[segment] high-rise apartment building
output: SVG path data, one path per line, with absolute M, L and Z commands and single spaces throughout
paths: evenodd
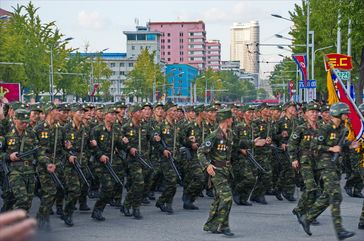
M 205 25 L 203 21 L 198 21 L 194 22 L 149 22 L 148 27 L 149 31 L 161 32 L 161 60 L 164 60 L 166 64 L 189 64 L 201 70 L 206 69 L 206 36 Z
M 230 56 L 230 61 L 235 61 L 240 60 L 240 69 L 246 72 L 251 73 L 259 73 L 259 25 L 258 21 L 252 21 L 249 23 L 244 24 L 240 23 L 234 23 L 230 29 L 231 33 Z
M 221 44 L 219 40 L 210 40 L 206 42 L 206 68 L 211 68 L 214 70 L 219 71 L 221 68 Z

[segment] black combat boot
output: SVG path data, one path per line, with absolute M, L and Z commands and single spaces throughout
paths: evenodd
M 337 236 L 339 240 L 343 240 L 351 237 L 355 235 L 355 233 L 353 232 L 348 231 L 344 230 L 339 232 L 338 231 Z
M 144 218 L 143 217 L 140 212 L 140 209 L 138 208 L 133 208 L 133 214 L 132 214 L 135 218 L 136 219 L 140 220 L 140 219 Z
M 294 214 L 297 218 L 298 222 L 300 222 L 300 220 L 301 216 L 302 216 L 298 210 L 294 209 L 292 210 L 293 216 Z
M 94 209 L 94 211 L 92 213 L 91 217 L 96 220 L 99 221 L 105 221 L 105 219 L 102 215 L 102 211 L 98 210 L 99 209 Z
M 362 198 L 364 198 L 364 197 L 360 191 L 358 190 L 354 190 L 353 195 L 353 197 Z
M 161 208 L 159 209 L 163 212 L 166 212 L 166 208 L 165 204 L 158 201 L 157 201 L 155 205 L 156 207 Z
M 170 203 L 166 203 L 165 208 L 165 212 L 169 215 L 173 214 L 174 212 L 172 206 L 172 204 Z
M 233 200 L 237 205 L 241 205 L 240 196 L 237 192 L 233 192 Z
M 81 211 L 87 211 L 91 210 L 89 206 L 88 207 L 87 202 L 82 202 L 81 204 L 80 202 L 79 209 Z
M 193 204 L 192 197 L 189 195 L 185 194 L 185 198 L 183 206 L 184 209 L 189 210 L 198 210 L 199 208 Z
M 305 215 L 302 215 L 299 219 L 299 221 L 303 228 L 307 235 L 308 234 L 310 237 L 312 234 L 310 230 L 310 225 L 311 223 L 307 220 Z
M 311 225 L 314 226 L 319 226 L 320 224 L 319 220 L 318 222 L 317 219 L 313 219 L 315 220 L 312 220 Z
M 142 201 L 142 205 L 143 204 L 147 205 L 151 203 L 148 198 L 149 197 L 145 197 Z
M 61 206 L 57 206 L 56 209 L 56 213 L 57 215 L 62 217 L 64 215 L 63 211 L 63 207 Z
M 256 198 L 256 202 L 264 205 L 268 204 L 266 200 L 264 195 L 262 195 Z
M 54 213 L 53 208 L 51 208 L 49 213 L 50 215 L 54 215 Z
M 229 228 L 227 228 L 222 230 L 221 229 L 221 233 L 225 235 L 226 236 L 230 236 L 228 237 L 234 236 L 234 232 L 233 234 Z
M 67 226 L 71 227 L 75 224 L 73 224 L 72 215 L 63 215 L 62 218 L 64 222 Z
M 124 204 L 123 206 L 123 210 L 124 216 L 130 217 L 131 215 L 132 217 L 132 213 L 130 212 L 130 208 L 125 206 Z
M 344 189 L 349 196 L 352 197 L 353 197 L 353 192 L 352 187 L 344 186 Z
M 213 198 L 214 196 L 213 190 L 212 189 L 208 189 L 207 191 L 206 189 L 206 195 L 209 197 Z
M 275 197 L 278 199 L 276 200 L 283 201 L 283 199 L 282 195 L 280 191 L 275 191 Z
M 283 197 L 287 200 L 291 202 L 297 201 L 296 200 L 293 195 L 294 194 L 282 193 Z
M 152 191 L 148 193 L 148 198 L 151 200 L 155 200 L 155 196 L 153 191 Z
M 252 203 L 247 200 L 240 200 L 240 205 L 247 206 L 252 206 Z
M 364 222 L 360 221 L 362 222 L 359 222 L 358 227 L 358 229 L 362 229 L 363 231 L 364 227 Z

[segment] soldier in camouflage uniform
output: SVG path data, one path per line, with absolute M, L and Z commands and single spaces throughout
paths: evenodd
M 295 187 L 295 173 L 292 167 L 290 162 L 284 152 L 286 152 L 288 147 L 287 145 L 289 137 L 294 129 L 300 124 L 297 120 L 297 116 L 296 105 L 294 102 L 287 102 L 284 107 L 285 112 L 285 116 L 280 119 L 275 127 L 275 134 L 274 132 L 273 140 L 277 147 L 282 150 L 276 153 L 280 156 L 280 160 L 282 160 L 281 167 L 281 171 L 279 177 L 276 193 L 282 193 L 285 198 L 289 201 L 295 201 L 294 195 Z
M 72 108 L 72 120 L 66 124 L 63 128 L 62 135 L 63 144 L 65 153 L 64 164 L 64 173 L 65 199 L 64 214 L 62 218 L 67 226 L 74 226 L 72 217 L 74 210 L 74 208 L 79 198 L 81 191 L 81 186 L 80 182 L 83 182 L 77 173 L 74 166 L 76 161 L 80 164 L 81 167 L 87 164 L 87 160 L 85 152 L 86 149 L 89 148 L 89 135 L 88 130 L 84 125 L 82 121 L 83 116 L 86 109 L 85 106 L 79 106 L 77 105 Z
M 56 185 L 51 178 L 50 172 L 56 173 L 56 170 L 61 169 L 61 164 L 63 153 L 63 145 L 61 135 L 61 127 L 58 121 L 60 113 L 56 106 L 48 105 L 46 112 L 48 113 L 45 121 L 41 121 L 35 126 L 34 131 L 39 141 L 39 145 L 45 150 L 46 159 L 38 159 L 36 170 L 39 178 L 41 189 L 41 194 L 42 194 L 40 206 L 37 215 L 39 229 L 50 230 L 49 217 L 50 212 L 56 197 L 57 189 Z
M 114 129 L 113 125 L 116 119 L 117 108 L 110 106 L 112 107 L 105 107 L 105 112 L 104 123 L 97 126 L 91 131 L 90 142 L 95 158 L 95 166 L 94 171 L 95 175 L 99 178 L 101 185 L 101 190 L 99 199 L 95 203 L 91 217 L 98 221 L 103 221 L 106 219 L 101 215 L 107 203 L 112 199 L 113 195 L 114 186 L 115 184 L 110 173 L 106 169 L 105 165 L 108 161 L 112 163 L 115 151 L 115 148 L 121 149 L 127 151 L 127 146 L 128 140 L 117 133 Z
M 35 134 L 31 129 L 27 128 L 30 112 L 24 109 L 18 109 L 15 111 L 14 128 L 6 134 L 5 139 L 6 147 L 5 160 L 9 168 L 8 179 L 9 177 L 9 183 L 14 195 L 15 200 L 14 209 L 23 209 L 27 211 L 31 208 L 32 201 L 34 193 L 34 169 L 32 165 L 33 160 L 37 157 L 41 161 L 45 160 L 44 150 L 41 148 L 36 151 L 34 155 L 27 156 L 20 159 L 16 154 L 32 150 L 38 145 L 38 140 Z
M 176 155 L 177 149 L 178 126 L 176 124 L 175 115 L 177 108 L 175 104 L 168 102 L 164 107 L 166 113 L 166 117 L 155 130 L 155 134 L 154 135 L 159 149 L 162 154 L 160 162 L 161 171 L 163 175 L 165 188 L 156 203 L 156 207 L 160 208 L 162 212 L 166 212 L 168 214 L 173 214 L 173 210 L 172 206 L 173 198 L 176 192 L 177 176 L 172 168 L 168 158 L 171 156 L 173 157 Z M 166 146 L 165 148 L 162 144 L 162 139 L 165 142 Z
M 270 158 L 272 151 L 270 147 L 272 140 L 272 125 L 270 121 L 270 110 L 268 104 L 263 103 L 259 107 L 261 119 L 257 120 L 252 123 L 253 133 L 253 140 L 259 141 L 259 145 L 255 144 L 254 151 L 253 151 L 255 159 L 257 160 L 266 171 L 265 173 L 261 173 L 258 177 L 257 183 L 253 192 L 251 196 L 250 200 L 262 204 L 267 204 L 265 197 L 266 192 L 271 189 L 272 171 Z
M 180 132 L 180 142 L 182 147 L 181 151 L 184 162 L 182 167 L 184 171 L 183 200 L 183 208 L 189 210 L 196 210 L 200 208 L 196 207 L 193 203 L 202 191 L 204 186 L 205 176 L 201 165 L 198 159 L 197 154 L 197 150 L 201 142 L 201 129 L 199 125 L 195 120 L 196 116 L 195 110 L 198 114 L 202 110 L 203 106 L 197 106 L 196 108 L 190 107 L 186 109 L 186 116 L 187 120 Z
M 362 142 L 359 147 L 358 152 L 359 158 L 358 167 L 357 167 L 361 176 L 363 184 L 364 184 L 364 143 Z M 364 229 L 364 199 L 363 202 L 361 214 L 359 221 L 358 228 L 360 229 Z M 358 108 L 362 114 L 363 116 L 364 114 L 364 104 L 361 104 Z
M 234 175 L 233 186 L 233 198 L 234 202 L 238 205 L 250 206 L 252 205 L 249 201 L 249 196 L 251 192 L 254 188 L 257 178 L 257 174 L 252 165 L 248 161 L 246 155 L 246 150 L 252 150 L 255 148 L 255 144 L 260 145 L 266 143 L 259 140 L 254 140 L 252 124 L 253 119 L 254 107 L 251 105 L 245 105 L 243 111 L 244 109 L 244 121 L 235 126 L 233 130 L 234 138 L 234 145 L 232 155 L 232 166 Z
M 131 185 L 125 198 L 122 210 L 125 216 L 133 216 L 137 219 L 141 219 L 143 218 L 140 212 L 140 207 L 143 199 L 144 191 L 144 181 L 143 168 L 145 168 L 138 160 L 136 156 L 139 155 L 144 159 L 144 158 L 149 156 L 148 149 L 148 144 L 154 133 L 152 133 L 148 125 L 148 123 L 143 121 L 142 106 L 136 105 L 131 107 L 131 118 L 128 122 L 123 125 L 122 130 L 123 134 L 122 135 L 128 138 L 130 147 L 128 155 L 127 162 Z M 133 214 L 130 213 L 130 208 L 134 209 L 133 210 Z M 146 159 L 145 161 L 149 163 Z
M 316 162 L 317 158 L 311 148 L 311 143 L 317 136 L 319 127 L 317 121 L 320 108 L 318 104 L 314 102 L 310 102 L 305 109 L 305 115 L 307 119 L 307 122 L 297 127 L 292 133 L 288 142 L 288 151 L 293 168 L 300 171 L 304 181 L 305 189 L 297 205 L 293 210 L 293 214 L 297 216 L 298 220 L 304 214 L 305 214 L 315 201 L 318 195 L 320 189 L 319 185 L 320 171 L 317 167 Z
M 212 203 L 208 219 L 203 228 L 204 231 L 209 231 L 215 233 L 222 233 L 227 236 L 233 236 L 234 234 L 230 231 L 229 224 L 229 216 L 232 204 L 232 195 L 230 186 L 232 179 L 232 173 L 230 161 L 233 143 L 233 137 L 231 129 L 232 121 L 233 123 L 231 109 L 227 109 L 218 111 L 219 127 L 207 137 L 205 141 L 198 150 L 198 157 L 202 164 L 206 169 L 211 178 L 211 180 L 215 189 L 215 195 L 214 202 Z
M 304 230 L 308 235 L 312 235 L 310 228 L 311 223 L 315 219 L 330 205 L 332 205 L 331 210 L 335 231 L 339 240 L 341 240 L 354 236 L 355 233 L 347 231 L 343 228 L 340 212 L 340 205 L 342 201 L 342 197 L 340 183 L 341 178 L 339 164 L 339 159 L 332 160 L 334 152 L 338 154 L 348 149 L 356 148 L 360 145 L 356 142 L 345 141 L 341 146 L 339 140 L 347 136 L 343 136 L 345 127 L 344 123 L 347 118 L 350 111 L 349 107 L 345 103 L 339 102 L 332 105 L 330 109 L 330 112 L 333 118 L 331 122 L 319 128 L 318 137 L 313 140 L 312 149 L 319 152 L 318 169 L 322 169 L 322 177 L 324 184 L 323 192 L 307 212 L 307 214 L 301 216 L 299 220 Z

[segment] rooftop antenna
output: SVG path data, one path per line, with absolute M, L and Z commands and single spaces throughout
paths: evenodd
M 137 18 L 135 18 L 134 21 L 137 27 L 138 25 L 139 27 L 139 19 Z

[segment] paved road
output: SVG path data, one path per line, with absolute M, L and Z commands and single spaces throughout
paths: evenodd
M 65 226 L 63 222 L 56 216 L 52 216 L 51 221 L 53 229 L 51 236 L 54 241 L 89 241 L 98 240 L 103 241 L 126 240 L 200 240 L 221 240 L 230 239 L 220 234 L 212 234 L 202 231 L 202 226 L 206 220 L 212 199 L 207 197 L 199 199 L 197 203 L 201 210 L 187 211 L 182 209 L 181 192 L 179 187 L 174 202 L 175 215 L 167 215 L 159 211 L 153 204 L 141 208 L 144 220 L 136 220 L 132 218 L 123 216 L 118 209 L 108 206 L 103 214 L 108 219 L 104 222 L 93 221 L 90 217 L 91 212 L 75 212 L 74 219 L 75 226 L 71 228 Z M 305 240 L 320 241 L 329 241 L 336 240 L 329 210 L 325 211 L 319 218 L 321 225 L 316 227 L 312 227 L 313 236 L 309 237 L 304 232 L 291 212 L 295 204 L 287 201 L 278 201 L 272 196 L 267 196 L 268 205 L 255 204 L 251 207 L 245 207 L 233 205 L 231 215 L 230 223 L 232 231 L 236 234 L 232 239 L 239 240 L 260 241 L 264 240 L 281 241 L 301 241 Z M 364 231 L 357 229 L 358 220 L 363 200 L 356 198 L 350 198 L 344 193 L 344 200 L 342 207 L 342 213 L 344 225 L 348 230 L 354 231 L 358 234 L 349 240 L 364 241 Z M 38 208 L 38 201 L 35 199 L 34 207 Z M 35 209 L 30 213 L 35 214 Z M 90 204 L 95 203 L 91 200 Z

